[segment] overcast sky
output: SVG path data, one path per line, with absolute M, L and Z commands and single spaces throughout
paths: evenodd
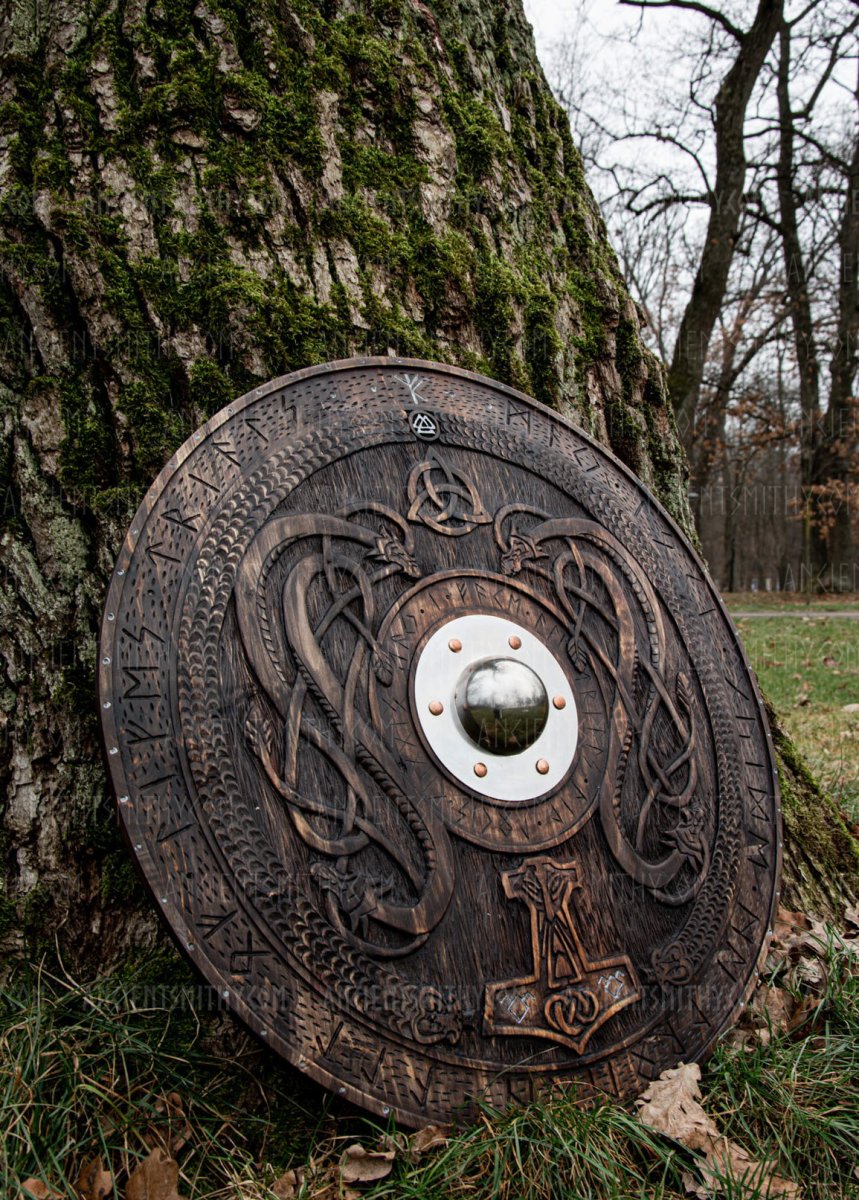
M 544 68 L 548 72 L 548 55 L 552 44 L 562 38 L 570 27 L 574 6 L 571 0 L 524 0 L 525 12 L 534 29 L 538 53 Z M 616 0 L 591 0 L 589 8 L 589 18 L 603 25 L 607 25 L 615 20 L 619 9 Z
M 523 0 L 526 15 L 533 27 L 539 57 L 550 83 L 556 83 L 553 52 L 561 40 L 578 30 L 577 40 L 584 49 L 578 65 L 591 81 L 604 85 L 605 92 L 637 96 L 671 89 L 675 79 L 685 93 L 688 64 L 678 61 L 678 49 L 691 50 L 711 27 L 708 19 L 700 14 L 669 9 L 648 10 L 622 5 L 616 0 Z M 723 0 L 715 6 L 741 26 L 747 26 L 755 14 L 754 0 Z M 831 89 L 834 102 L 842 102 L 855 88 L 856 60 L 847 58 L 836 72 L 841 88 Z M 787 0 L 787 12 L 794 16 L 806 6 L 807 0 Z M 824 1 L 817 12 L 825 19 L 826 5 Z
M 653 124 L 653 114 L 667 112 L 663 99 L 679 86 L 685 95 L 688 64 L 678 61 L 678 46 L 691 47 L 708 25 L 707 19 L 688 12 L 659 9 L 643 13 L 641 9 L 620 5 L 617 0 L 524 0 L 525 14 L 533 26 L 538 53 L 550 85 L 558 86 L 560 70 L 564 89 L 574 106 L 614 128 L 621 113 L 628 113 L 628 124 L 647 127 Z M 649 140 L 617 143 L 598 154 L 602 167 L 620 159 L 630 164 L 642 157 L 652 162 L 656 158 L 678 180 L 689 168 L 683 157 Z M 601 197 L 606 186 L 613 192 L 614 186 L 589 168 L 590 184 Z M 561 68 L 558 47 L 565 38 L 574 42 L 576 49 L 565 57 Z M 748 0 L 723 0 L 729 9 Z M 579 142 L 580 132 L 574 121 L 574 138 Z
M 533 27 L 539 56 L 546 72 L 550 75 L 550 59 L 552 46 L 566 36 L 576 24 L 578 11 L 582 9 L 588 29 L 588 43 L 598 48 L 605 37 L 630 31 L 636 28 L 642 20 L 642 10 L 619 5 L 618 0 L 546 0 L 524 0 L 525 13 Z M 674 11 L 655 11 L 646 14 L 648 28 L 655 33 L 661 25 L 665 29 L 690 22 L 690 14 Z M 612 60 L 606 57 L 603 64 L 606 71 L 611 71 L 613 64 Z M 603 51 L 597 49 L 598 58 L 603 60 Z M 699 20 L 706 21 L 693 15 L 691 21 Z

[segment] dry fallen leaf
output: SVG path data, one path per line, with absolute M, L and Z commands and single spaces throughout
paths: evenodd
M 689 1175 L 687 1190 L 700 1197 L 716 1196 L 723 1190 L 722 1183 L 725 1179 L 752 1184 L 758 1188 L 760 1196 L 775 1200 L 795 1200 L 802 1195 L 799 1186 L 774 1174 L 766 1163 L 754 1159 L 739 1146 L 720 1134 L 714 1120 L 702 1107 L 699 1083 L 701 1074 L 698 1064 L 681 1064 L 676 1068 L 665 1071 L 645 1092 L 637 1102 L 639 1119 L 647 1126 L 682 1143 L 689 1149 L 703 1155 L 703 1161 L 697 1166 L 703 1180 L 699 1183 Z
M 75 1184 L 75 1189 L 79 1193 L 81 1200 L 105 1200 L 113 1195 L 113 1178 L 110 1172 L 106 1169 L 102 1158 L 97 1156 L 83 1166 L 79 1172 Z
M 303 1178 L 298 1191 L 294 1193 L 295 1197 L 302 1194 L 301 1186 L 308 1200 L 361 1200 L 361 1193 L 353 1187 L 346 1186 L 341 1176 L 341 1168 L 335 1164 L 314 1160 L 310 1165 L 307 1175 Z M 287 1192 L 287 1200 L 292 1199 Z
M 31 1177 L 24 1181 L 22 1185 L 21 1200 L 63 1200 L 60 1194 L 42 1181 Z
M 675 1068 L 664 1071 L 658 1080 L 651 1084 L 637 1102 L 639 1118 L 645 1125 L 680 1141 L 690 1149 L 703 1150 L 709 1146 L 712 1138 L 719 1136 L 713 1120 L 701 1107 L 699 1082 L 701 1075 L 698 1064 L 680 1064 Z
M 804 955 L 796 961 L 793 974 L 796 981 L 803 989 L 820 995 L 824 989 L 828 973 L 820 957 L 813 957 Z
M 305 1178 L 305 1168 L 289 1169 L 271 1185 L 273 1194 L 280 1200 L 293 1200 L 297 1196 Z
M 763 1035 L 766 1031 L 759 1028 L 751 1029 L 737 1025 L 725 1035 L 725 1042 L 732 1048 L 749 1053 L 753 1052 L 760 1043 L 766 1044 L 767 1039 Z
M 783 1032 L 792 1033 L 807 1023 L 816 1008 L 815 1000 L 809 996 L 798 997 L 786 989 L 762 984 L 757 988 L 748 1010 L 748 1018 L 755 1026 L 758 1041 L 768 1044 L 770 1032 Z
M 417 1162 L 424 1153 L 430 1150 L 442 1147 L 447 1144 L 447 1131 L 445 1127 L 439 1125 L 430 1124 L 410 1135 L 402 1131 L 387 1132 L 382 1135 L 379 1142 L 379 1148 L 392 1151 L 397 1155 L 407 1156 L 412 1162 Z
M 408 1147 L 410 1157 L 414 1162 L 424 1153 L 432 1149 L 440 1148 L 447 1144 L 446 1130 L 442 1126 L 430 1124 L 418 1130 L 410 1137 Z
M 383 1179 L 391 1172 L 396 1151 L 392 1149 L 369 1151 L 356 1142 L 344 1150 L 340 1164 L 340 1176 L 343 1184 L 362 1184 L 374 1182 Z
M 161 1149 L 157 1148 L 151 1151 L 147 1158 L 141 1161 L 130 1176 L 125 1191 L 125 1200 L 181 1200 L 177 1192 L 179 1171 L 178 1163 Z
M 804 913 L 791 911 L 780 907 L 774 924 L 773 935 L 767 960 L 767 970 L 780 970 L 790 964 L 795 964 L 809 956 L 820 959 L 825 956 L 828 940 L 826 928 L 821 921 Z M 823 974 L 819 967 L 800 971 L 800 975 L 813 983 L 819 981 Z
M 709 1196 L 723 1195 L 728 1180 L 767 1200 L 800 1200 L 802 1193 L 800 1185 L 776 1175 L 767 1163 L 754 1159 L 743 1149 L 726 1138 L 721 1138 L 722 1145 L 707 1162 L 700 1167 L 704 1183 L 709 1189 Z
M 783 943 L 790 939 L 797 930 L 810 930 L 812 922 L 808 915 L 799 911 L 791 911 L 782 906 L 779 906 L 773 928 L 773 941 Z
M 710 1200 L 711 1194 L 707 1185 L 699 1180 L 689 1171 L 684 1170 L 681 1174 L 681 1178 L 684 1189 L 687 1194 L 696 1198 L 696 1200 Z
M 159 1145 L 174 1155 L 185 1146 L 192 1135 L 192 1130 L 185 1114 L 181 1096 L 174 1091 L 158 1099 L 155 1105 L 155 1111 L 158 1116 L 166 1119 L 166 1129 L 151 1127 L 147 1132 L 145 1139 L 147 1145 L 153 1148 Z
M 794 998 L 784 988 L 763 986 L 755 997 L 755 1008 L 763 1014 L 769 1021 L 774 1029 L 783 1031 L 787 1028 L 796 1005 Z

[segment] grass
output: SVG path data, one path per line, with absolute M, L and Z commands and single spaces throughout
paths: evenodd
M 224 1014 L 205 1012 L 207 993 L 194 987 L 153 1004 L 138 980 L 113 976 L 85 987 L 43 969 L 16 981 L 0 996 L 0 1194 L 13 1200 L 24 1177 L 34 1176 L 50 1182 L 61 1196 L 75 1197 L 73 1183 L 80 1166 L 97 1153 L 117 1172 L 120 1198 L 127 1170 L 155 1144 L 173 1146 L 183 1169 L 179 1192 L 191 1200 L 273 1200 L 272 1184 L 282 1171 L 322 1156 L 336 1159 L 345 1141 L 359 1138 L 369 1147 L 394 1131 L 347 1112 L 234 1031 L 232 1051 L 223 1053 Z M 499 1114 L 486 1109 L 480 1120 L 416 1162 L 401 1154 L 390 1177 L 364 1193 L 373 1200 L 646 1200 L 678 1200 L 685 1195 L 682 1176 L 693 1160 L 687 1151 L 643 1127 L 632 1113 L 610 1102 L 586 1110 L 565 1097 Z M 859 962 L 833 945 L 828 948 L 827 983 L 801 1036 L 778 1034 L 750 1051 L 723 1043 L 706 1066 L 702 1085 L 706 1106 L 724 1132 L 760 1158 L 775 1158 L 781 1175 L 803 1182 L 806 1200 L 849 1200 L 859 1194 L 854 1168 L 859 1137 Z M 725 1196 L 752 1200 L 761 1191 L 727 1186 Z M 184 1114 L 162 1102 L 171 1092 L 183 1098 Z
M 738 621 L 739 631 L 758 679 L 786 728 L 823 787 L 838 801 L 852 821 L 859 821 L 859 711 L 845 712 L 845 706 L 859 703 L 859 620 L 823 616 L 812 618 L 793 614 L 785 616 L 764 616 Z
M 490 1197 L 494 1200 L 542 1200 L 548 1197 L 597 1197 L 612 1200 L 651 1197 L 670 1200 L 683 1195 L 682 1170 L 686 1161 L 654 1133 L 639 1123 L 634 1115 L 608 1102 L 591 1109 L 580 1108 L 569 1098 L 500 1113 L 486 1110 L 478 1124 L 450 1141 L 445 1149 L 413 1167 L 404 1166 L 371 1193 L 374 1199 L 418 1200 Z
M 720 1128 L 745 1147 L 768 1147 L 775 1152 L 791 1178 L 803 1183 L 807 1200 L 859 1196 L 857 1124 L 859 1117 L 859 971 L 856 957 L 842 953 L 829 944 L 827 977 L 820 999 L 801 1037 L 778 1036 L 768 1045 L 759 1042 L 749 1050 L 719 1048 L 708 1065 L 709 1108 L 722 1114 Z
M 143 975 L 116 975 L 82 986 L 58 973 L 31 967 L 12 977 L 0 994 L 0 1197 L 17 1198 L 20 1184 L 29 1175 L 50 1183 L 61 1195 L 78 1198 L 73 1185 L 82 1166 L 98 1154 L 109 1163 L 121 1182 L 154 1145 L 177 1148 L 191 1130 L 181 1154 L 185 1196 L 217 1196 L 227 1180 L 258 1162 L 285 1155 L 305 1155 L 328 1121 L 325 1097 L 320 1090 L 277 1063 L 215 1007 L 214 993 L 190 979 L 171 986 L 153 985 L 151 964 Z M 169 1098 L 179 1096 L 185 1111 Z M 184 970 L 169 962 L 172 972 Z
M 859 611 L 859 593 L 817 594 L 805 594 L 794 592 L 758 592 L 727 593 L 723 597 L 729 609 L 734 612 L 743 611 L 816 612 Z

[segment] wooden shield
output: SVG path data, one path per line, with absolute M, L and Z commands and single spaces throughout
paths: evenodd
M 258 388 L 211 419 L 167 464 L 141 506 L 119 556 L 105 614 L 100 654 L 100 700 L 108 761 L 129 845 L 173 934 L 226 1003 L 283 1057 L 343 1096 L 412 1126 L 469 1112 L 479 1098 L 499 1107 L 569 1083 L 585 1098 L 603 1091 L 630 1098 L 667 1067 L 702 1055 L 736 1015 L 753 984 L 777 900 L 780 841 L 777 781 L 765 716 L 738 638 L 704 570 L 677 526 L 634 476 L 588 436 L 523 394 L 455 368 L 390 358 L 354 360 L 306 370 Z

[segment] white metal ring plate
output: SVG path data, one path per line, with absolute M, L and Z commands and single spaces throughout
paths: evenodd
M 573 761 L 578 737 L 578 721 L 574 695 L 566 674 L 552 652 L 534 634 L 509 619 L 483 614 L 471 614 L 453 618 L 433 632 L 420 653 L 414 671 L 413 692 L 416 715 L 427 744 L 447 771 L 472 792 L 501 801 L 527 801 L 547 793 L 564 779 Z M 499 755 L 477 745 L 465 732 L 456 710 L 456 686 L 469 666 L 488 658 L 518 659 L 528 665 L 541 679 L 549 698 L 549 713 L 543 733 L 526 749 L 516 754 Z M 451 643 L 461 645 L 459 650 L 451 650 Z

